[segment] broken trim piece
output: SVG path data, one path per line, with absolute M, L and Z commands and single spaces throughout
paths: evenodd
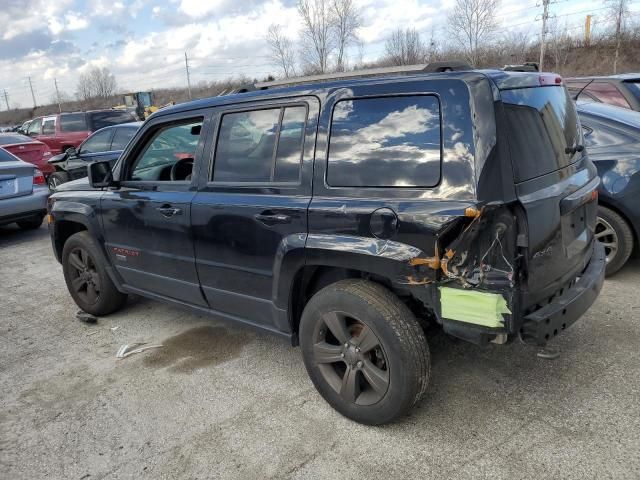
M 448 287 L 439 287 L 441 304 L 441 314 L 442 318 L 465 322 L 492 328 L 504 328 L 504 322 L 503 314 L 512 314 L 503 295 L 494 293 L 482 292 L 475 290 L 465 290 Z

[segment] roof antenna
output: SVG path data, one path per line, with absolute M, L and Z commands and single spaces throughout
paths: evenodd
M 596 79 L 592 79 L 582 87 L 573 98 L 573 101 L 577 102 L 579 95 Z

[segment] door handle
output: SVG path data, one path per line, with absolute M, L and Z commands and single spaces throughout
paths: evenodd
M 287 223 L 291 223 L 291 217 L 287 215 L 283 214 L 276 214 L 269 211 L 265 211 L 254 216 L 255 219 L 267 225 L 275 224 L 280 223 L 280 224 Z
M 155 209 L 160 212 L 165 218 L 170 218 L 176 215 L 181 215 L 182 213 L 182 209 L 168 206 L 162 206 L 164 207 L 159 207 Z

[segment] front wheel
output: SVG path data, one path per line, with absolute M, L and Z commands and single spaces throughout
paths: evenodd
M 72 235 L 64 244 L 62 255 L 62 262 L 64 277 L 69 291 L 76 304 L 83 310 L 88 313 L 99 316 L 108 314 L 118 310 L 126 303 L 127 295 L 118 291 L 108 275 L 104 266 L 100 261 L 101 256 L 92 238 L 88 232 L 84 231 Z
M 50 190 L 54 190 L 60 185 L 69 181 L 70 177 L 68 173 L 59 171 L 58 171 L 51 174 L 48 178 L 47 182 Z
M 405 414 L 420 400 L 426 389 L 429 377 L 430 363 L 427 341 L 423 331 L 413 314 L 394 294 L 379 284 L 361 280 L 342 280 L 322 289 L 309 301 L 303 313 L 300 325 L 300 341 L 304 363 L 312 381 L 319 392 L 330 405 L 344 416 L 361 423 L 373 425 L 389 422 Z

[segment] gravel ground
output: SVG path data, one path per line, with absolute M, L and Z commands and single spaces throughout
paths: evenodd
M 132 300 L 126 309 L 89 326 L 74 319 L 77 308 L 66 291 L 60 266 L 54 259 L 45 227 L 31 233 L 7 226 L 0 229 L 0 392 L 0 479 L 185 478 L 314 478 L 532 478 L 640 478 L 640 262 L 635 261 L 605 285 L 602 295 L 584 318 L 553 342 L 562 354 L 557 360 L 537 359 L 534 349 L 518 344 L 482 348 L 438 336 L 431 339 L 432 377 L 427 396 L 408 418 L 384 427 L 364 427 L 339 416 L 317 395 L 303 367 L 300 352 L 281 340 L 143 299 Z M 116 361 L 115 355 L 120 345 L 137 341 L 165 344 L 163 348 Z

